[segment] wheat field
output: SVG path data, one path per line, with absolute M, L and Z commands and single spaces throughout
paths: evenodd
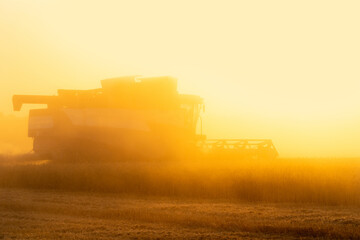
M 246 161 L 222 160 L 163 161 L 87 162 L 77 163 L 52 161 L 48 162 L 30 162 L 24 159 L 25 164 L 17 164 L 15 160 L 4 161 L 0 168 L 0 186 L 5 187 L 78 191 L 106 192 L 127 195 L 176 197 L 187 198 L 199 198 L 236 199 L 242 201 L 288 202 L 301 203 L 312 203 L 326 205 L 349 205 L 360 206 L 360 159 L 278 159 L 271 161 L 250 160 Z
M 1 217 L 0 238 L 43 239 L 55 238 L 72 239 L 224 239 L 300 239 L 360 239 L 360 159 L 278 159 L 271 161 L 251 160 L 247 161 L 211 160 L 132 162 L 84 162 L 80 163 L 45 161 L 34 161 L 26 157 L 20 158 L 3 157 L 0 166 L 0 201 Z

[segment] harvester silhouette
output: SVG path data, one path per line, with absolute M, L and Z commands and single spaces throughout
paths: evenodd
M 58 96 L 18 95 L 13 95 L 13 106 L 15 111 L 20 111 L 23 104 L 46 104 L 47 108 L 29 110 L 28 136 L 34 139 L 33 146 L 34 153 L 39 156 L 53 159 L 110 156 L 116 156 L 124 158 L 149 159 L 165 158 L 195 154 L 211 156 L 229 156 L 239 158 L 263 158 L 267 159 L 276 157 L 278 154 L 271 140 L 261 139 L 207 139 L 202 133 L 202 122 L 200 116 L 204 109 L 204 103 L 202 98 L 196 95 L 178 94 L 177 89 L 177 79 L 170 77 L 156 77 L 148 78 L 132 76 L 102 80 L 102 88 L 89 90 L 58 90 Z M 197 135 L 197 128 L 200 123 L 201 133 Z

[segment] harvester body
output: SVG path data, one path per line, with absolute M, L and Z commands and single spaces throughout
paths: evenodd
M 97 156 L 118 155 L 125 158 L 160 158 L 178 156 L 186 152 L 242 152 L 239 156 L 246 157 L 259 155 L 257 149 L 276 157 L 276 151 L 270 140 L 261 140 L 258 145 L 247 144 L 252 140 L 240 144 L 240 140 L 235 144 L 224 140 L 206 141 L 204 136 L 197 135 L 197 127 L 203 106 L 203 100 L 200 96 L 180 94 L 177 91 L 177 79 L 170 77 L 142 78 L 137 77 L 124 77 L 120 78 L 101 80 L 102 88 L 89 90 L 58 90 L 58 96 L 17 95 L 13 97 L 14 110 L 19 111 L 23 104 L 47 104 L 47 108 L 29 110 L 28 135 L 34 139 L 33 149 L 36 154 L 52 158 L 71 157 L 82 155 Z

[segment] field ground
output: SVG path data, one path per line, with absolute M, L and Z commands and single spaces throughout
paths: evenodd
M 12 189 L 2 188 L 0 192 L 0 239 L 145 239 L 288 239 L 360 239 L 360 208 L 347 206 L 322 206 L 310 204 L 276 203 L 247 203 L 228 200 L 214 199 L 178 199 L 159 197 L 135 197 L 113 194 L 20 189 Z

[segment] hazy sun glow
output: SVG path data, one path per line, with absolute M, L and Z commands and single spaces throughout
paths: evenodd
M 213 3 L 206 1 L 125 1 L 49 1 L 1 0 L 0 5 L 0 30 L 2 34 L 0 41 L 0 112 L 11 114 L 11 95 L 16 94 L 55 94 L 58 88 L 73 89 L 99 88 L 101 79 L 127 75 L 170 75 L 178 78 L 180 92 L 201 95 L 205 100 L 204 133 L 210 137 L 229 138 L 271 138 L 282 156 L 336 156 L 347 157 L 360 156 L 359 142 L 360 136 L 360 45 L 358 1 L 303 1 L 299 2 L 281 1 L 220 1 Z

